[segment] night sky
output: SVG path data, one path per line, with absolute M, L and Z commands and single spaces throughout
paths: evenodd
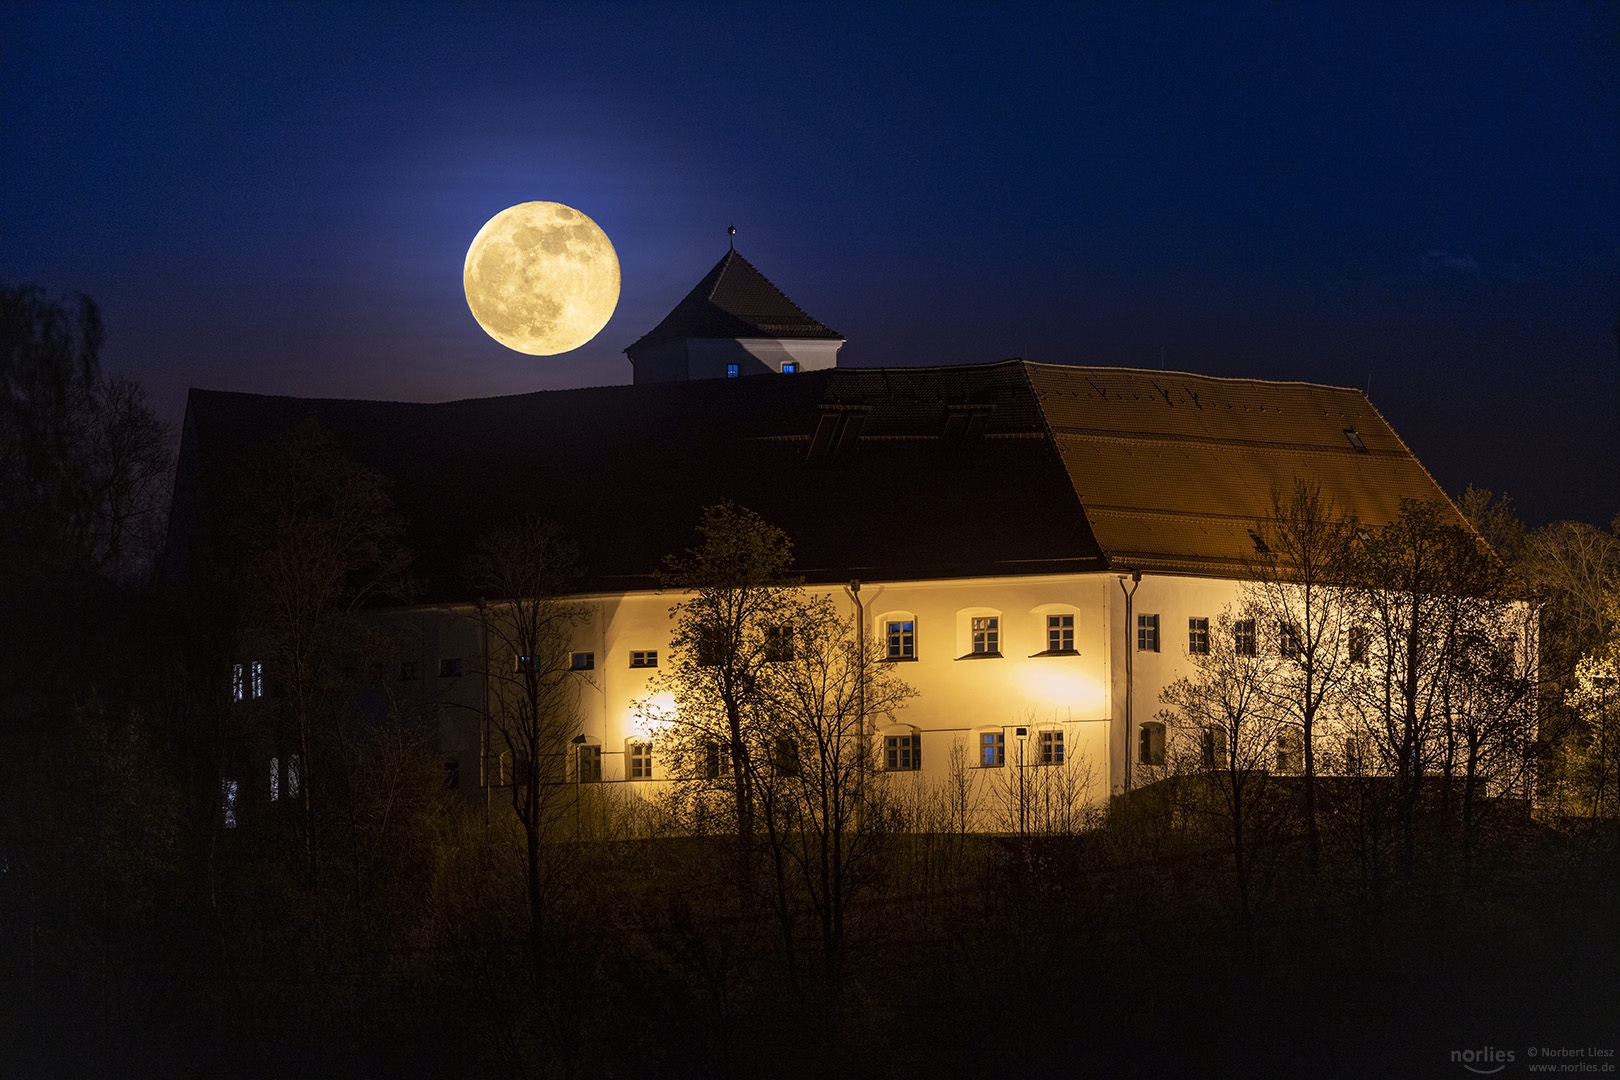
M 296 395 L 435 400 L 630 381 L 623 348 L 653 326 L 724 253 L 733 221 L 739 250 L 811 314 L 849 338 L 840 362 L 864 366 L 982 362 L 1014 357 L 1368 386 L 1373 400 L 1451 494 L 1471 483 L 1509 493 L 1532 525 L 1564 517 L 1607 523 L 1620 504 L 1620 6 L 1598 4 L 961 6 L 463 5 L 92 6 L 8 4 L 0 14 L 0 282 L 91 293 L 108 322 L 105 368 L 141 378 L 161 415 L 178 421 L 188 386 Z M 474 233 L 496 211 L 525 200 L 558 200 L 590 214 L 614 241 L 624 271 L 620 307 L 600 336 L 572 354 L 542 359 L 507 351 L 477 327 L 462 298 L 461 264 Z

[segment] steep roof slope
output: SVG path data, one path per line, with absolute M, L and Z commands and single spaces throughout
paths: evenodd
M 557 520 L 579 545 L 592 592 L 649 587 L 665 556 L 690 546 L 701 508 L 725 498 L 749 507 L 789 533 L 800 572 L 816 583 L 1130 568 L 1227 577 L 1252 548 L 1247 529 L 1269 512 L 1271 489 L 1289 489 L 1295 477 L 1316 481 L 1341 509 L 1375 525 L 1392 520 L 1402 497 L 1445 499 L 1436 485 L 1359 391 L 1313 385 L 1007 361 L 998 364 L 921 368 L 838 368 L 793 375 L 604 387 L 432 404 L 306 399 L 194 390 L 189 400 L 171 533 L 171 568 L 182 575 L 188 543 L 228 462 L 287 424 L 310 415 L 331 430 L 349 454 L 388 475 L 431 599 L 466 598 L 466 564 L 480 535 L 537 514 Z M 1354 448 L 1344 429 L 1353 427 L 1367 452 Z
M 1317 483 L 1342 514 L 1376 525 L 1394 520 L 1402 498 L 1447 500 L 1434 481 L 1360 390 L 1303 383 L 1220 378 L 1162 371 L 1028 364 L 1031 383 L 1067 471 L 1098 541 L 1113 563 L 1137 569 L 1216 574 L 1234 572 L 1254 549 L 1248 532 L 1256 520 L 1270 515 L 1272 490 L 1291 491 L 1296 478 Z
M 728 252 L 660 323 L 624 351 L 629 352 L 668 341 L 688 338 L 711 339 L 745 339 L 756 338 L 842 340 L 842 336 L 803 311 L 740 254 L 733 250 Z

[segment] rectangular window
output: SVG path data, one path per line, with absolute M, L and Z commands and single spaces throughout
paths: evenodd
M 1288 623 L 1279 623 L 1279 650 L 1282 656 L 1293 659 L 1299 657 L 1303 650 L 1302 638 L 1298 627 Z
M 1137 630 L 1138 634 L 1137 647 L 1138 651 L 1159 652 L 1159 616 L 1155 614 L 1146 614 L 1137 616 Z
M 540 668 L 535 657 L 525 655 L 515 656 L 515 671 L 521 673 L 539 672 Z
M 296 754 L 291 754 L 288 759 L 286 770 L 286 785 L 289 798 L 298 798 L 300 794 L 301 776 L 301 763 L 300 756 Z
M 1060 730 L 1047 730 L 1039 732 L 1039 761 L 1041 765 L 1062 765 L 1064 761 L 1064 733 Z
M 232 701 L 242 701 L 264 697 L 262 661 L 250 661 L 245 663 L 238 663 L 233 666 L 232 681 Z
M 1238 655 L 1245 656 L 1255 656 L 1257 652 L 1255 624 L 1254 619 L 1236 620 L 1233 625 L 1234 629 L 1235 650 Z
M 773 626 L 767 628 L 764 655 L 765 662 L 791 662 L 794 657 L 792 636 L 794 629 L 790 626 Z
M 1145 766 L 1163 766 L 1165 762 L 1165 726 L 1157 722 L 1144 722 L 1139 731 L 1138 764 Z
M 798 776 L 800 772 L 800 755 L 798 743 L 792 737 L 782 736 L 775 739 L 772 748 L 772 764 L 778 774 L 784 776 Z
M 914 623 L 910 621 L 888 621 L 886 625 L 887 658 L 892 660 L 915 659 Z
M 1074 652 L 1074 615 L 1051 615 L 1047 617 L 1047 649 L 1051 652 Z
M 907 735 L 885 736 L 885 764 L 888 771 L 914 771 L 920 769 L 920 735 L 915 733 Z
M 999 654 L 999 617 L 973 617 L 972 622 L 972 654 Z
M 656 668 L 658 664 L 658 654 L 656 650 L 642 650 L 640 651 L 631 651 L 630 658 L 630 668 Z
M 463 674 L 463 663 L 462 658 L 444 658 L 440 660 L 439 673 L 440 678 L 459 677 Z
M 782 365 L 782 373 L 786 374 L 797 373 L 799 369 L 799 364 L 792 362 L 787 362 Z
M 577 779 L 579 783 L 600 783 L 602 779 L 602 749 L 600 745 L 584 744 L 576 747 Z
M 577 652 L 571 654 L 570 665 L 571 670 L 594 670 L 594 652 Z
M 643 742 L 631 742 L 628 748 L 629 779 L 650 779 L 652 775 L 652 744 Z
M 1366 665 L 1369 661 L 1371 634 L 1366 627 L 1356 626 L 1350 628 L 1348 636 L 1348 645 L 1349 659 L 1352 664 Z
M 399 671 L 398 678 L 403 681 L 410 681 L 419 679 L 419 663 L 416 661 L 402 661 L 399 667 Z
M 1208 655 L 1210 650 L 1209 625 L 1209 618 L 1189 618 L 1189 641 L 1188 645 L 1189 653 L 1193 655 Z
M 739 376 L 739 366 L 736 364 L 727 364 L 726 375 L 729 378 L 734 378 Z
M 981 732 L 980 737 L 979 763 L 981 767 L 1003 767 L 1005 763 L 1005 733 L 998 732 Z
M 704 776 L 709 779 L 717 779 L 730 776 L 731 772 L 731 758 L 728 750 L 717 740 L 710 740 L 705 743 Z
M 279 761 L 278 757 L 271 757 L 270 762 L 270 774 L 269 797 L 271 802 L 278 801 L 280 792 L 280 774 Z
M 236 828 L 238 824 L 236 811 L 237 807 L 238 781 L 231 779 L 222 779 L 221 784 L 223 827 L 228 828 Z

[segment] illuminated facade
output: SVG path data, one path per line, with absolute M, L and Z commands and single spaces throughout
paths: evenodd
M 674 595 L 657 592 L 652 577 L 668 554 L 689 548 L 701 508 L 725 499 L 750 508 L 793 538 L 797 573 L 856 617 L 848 583 L 857 580 L 866 635 L 881 642 L 918 696 L 872 733 L 885 766 L 927 780 L 946 773 L 954 750 L 987 781 L 1019 766 L 1064 765 L 1094 801 L 1123 788 L 1128 761 L 1156 753 L 1151 723 L 1163 687 L 1190 670 L 1189 652 L 1238 596 L 1240 571 L 1274 491 L 1310 480 L 1343 511 L 1374 527 L 1394 519 L 1402 499 L 1447 499 L 1361 391 L 1312 384 L 1217 378 L 1163 371 L 1008 362 L 928 368 L 840 368 L 827 364 L 781 377 L 729 378 L 686 357 L 686 373 L 643 378 L 652 353 L 632 354 L 638 384 L 436 404 L 303 400 L 193 390 L 185 424 L 171 569 L 184 573 L 186 520 L 206 498 L 209 470 L 290 420 L 314 415 L 350 454 L 388 475 L 428 592 L 425 603 L 384 616 L 407 631 L 401 692 L 439 714 L 443 751 L 468 791 L 493 774 L 479 718 L 486 658 L 465 569 L 478 537 L 534 515 L 555 520 L 578 545 L 586 573 L 578 597 L 590 611 L 570 648 L 590 660 L 581 701 L 582 733 L 604 781 L 659 785 L 671 779 L 637 727 L 634 706 L 669 655 Z M 709 277 L 722 282 L 741 257 L 730 253 Z

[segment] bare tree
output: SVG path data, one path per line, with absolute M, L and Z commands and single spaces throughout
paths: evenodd
M 1316 873 L 1320 855 L 1316 783 L 1318 768 L 1316 745 L 1321 721 L 1335 711 L 1351 667 L 1348 645 L 1354 619 L 1344 588 L 1358 528 L 1353 519 L 1344 518 L 1317 485 L 1296 480 L 1291 494 L 1272 490 L 1272 515 L 1255 524 L 1256 552 L 1245 564 L 1249 579 L 1242 591 L 1243 600 L 1265 623 L 1284 662 L 1275 666 L 1267 688 L 1274 715 L 1297 726 L 1302 747 L 1304 815 L 1308 867 Z
M 352 645 L 358 615 L 367 604 L 380 598 L 401 599 L 410 594 L 409 554 L 401 543 L 402 524 L 393 510 L 382 476 L 344 455 L 329 432 L 310 419 L 286 428 L 240 463 L 233 520 L 247 586 L 249 623 L 269 652 L 267 665 L 280 688 L 299 746 L 301 803 L 308 889 L 319 892 L 319 853 L 317 805 L 323 783 L 322 750 L 335 737 L 340 711 L 353 686 Z
M 1187 790 L 1188 810 L 1219 822 L 1231 875 L 1230 905 L 1240 934 L 1247 940 L 1253 937 L 1256 916 L 1275 866 L 1278 846 L 1290 823 L 1285 790 L 1274 782 L 1274 773 L 1297 771 L 1298 723 L 1279 718 L 1272 707 L 1284 660 L 1273 636 L 1267 636 L 1259 608 L 1223 611 L 1211 629 L 1208 653 L 1191 656 L 1194 673 L 1173 683 L 1162 692 L 1159 718 L 1169 731 L 1163 764 L 1153 778 L 1175 777 Z
M 487 687 L 484 783 L 505 790 L 523 833 L 531 974 L 536 996 L 546 995 L 549 916 L 566 884 L 570 816 L 578 812 L 580 785 L 598 779 L 599 759 L 584 756 L 583 743 L 574 741 L 581 728 L 579 697 L 583 672 L 572 668 L 569 651 L 575 627 L 589 614 L 585 606 L 566 598 L 579 576 L 575 549 L 554 523 L 535 519 L 483 538 L 473 560 L 469 581 L 481 598 L 478 611 L 486 642 L 482 675 Z

